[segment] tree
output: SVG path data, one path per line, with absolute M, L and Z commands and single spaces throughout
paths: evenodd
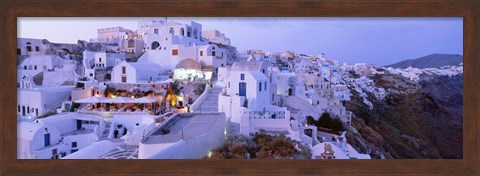
M 316 125 L 317 123 L 317 121 L 311 116 L 306 116 L 307 124 L 312 125 Z
M 339 131 L 343 131 L 346 129 L 344 129 L 342 121 L 337 117 L 336 117 L 330 122 L 329 127 L 331 129 L 336 133 L 341 132 Z
M 70 112 L 74 112 L 74 110 L 80 107 L 80 104 L 75 102 L 73 102 L 69 110 Z
M 329 124 L 331 123 L 332 119 L 329 113 L 324 112 L 319 119 L 319 120 L 316 125 L 318 127 L 322 127 L 329 128 Z

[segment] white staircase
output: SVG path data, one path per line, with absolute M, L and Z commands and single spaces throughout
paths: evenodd
M 222 88 L 217 86 L 214 86 L 208 93 L 206 97 L 203 102 L 202 101 L 199 107 L 198 106 L 197 112 L 218 112 L 218 104 L 219 94 L 222 90 Z

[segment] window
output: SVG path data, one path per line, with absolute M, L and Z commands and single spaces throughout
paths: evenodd
M 50 135 L 51 134 L 47 133 L 45 134 L 44 135 L 44 145 L 45 147 L 50 145 Z
M 159 30 L 158 29 L 154 29 L 154 34 L 157 34 L 158 36 Z
M 39 47 L 37 46 L 36 45 L 35 49 L 38 53 L 39 50 Z
M 230 82 L 228 82 L 228 88 L 230 88 Z M 19 113 L 20 111 L 20 106 L 19 108 Z
M 274 100 L 274 94 L 272 94 L 272 103 Z
M 28 68 L 30 70 L 32 70 L 32 66 L 30 64 Z
M 131 48 L 135 46 L 135 41 L 133 39 L 129 39 L 131 40 L 128 40 L 128 47 Z
M 77 146 L 77 142 L 72 142 L 72 148 L 76 148 Z
M 126 76 L 122 76 L 122 83 L 126 83 L 127 81 L 127 80 Z
M 178 55 L 178 49 L 173 49 L 172 52 L 172 56 L 174 56 Z
M 122 68 L 122 74 L 126 74 L 126 67 L 124 65 Z
M 182 36 L 186 35 L 185 34 L 184 28 L 181 28 L 180 31 L 180 35 Z
M 174 34 L 174 29 L 172 28 L 170 28 L 169 33 Z
M 203 56 L 203 51 L 200 51 L 200 56 Z
M 27 51 L 31 52 L 32 50 L 31 46 L 27 46 Z
M 96 92 L 97 95 L 100 94 L 98 89 Z
M 35 115 L 38 116 L 38 108 L 35 108 Z
M 151 44 L 151 49 L 153 50 L 159 48 L 160 46 L 159 42 L 155 41 Z
M 259 92 L 261 92 L 262 88 L 262 82 L 260 82 L 259 85 Z
M 197 33 L 197 29 L 194 29 L 193 32 L 194 38 L 197 39 L 198 39 Z
M 241 80 L 245 80 L 245 75 L 243 74 L 240 75 L 241 79 Z
M 99 58 L 99 62 L 102 62 L 102 58 Z
M 18 109 L 18 112 L 20 112 L 21 108 L 20 109 L 20 105 L 17 105 Z
M 27 70 L 27 66 L 25 64 L 24 69 L 25 70 Z
M 267 82 L 265 82 L 264 90 L 266 91 L 267 89 Z
M 37 66 L 35 64 L 34 69 L 35 70 L 37 70 Z
M 215 56 L 216 55 L 215 51 L 212 51 L 212 56 Z

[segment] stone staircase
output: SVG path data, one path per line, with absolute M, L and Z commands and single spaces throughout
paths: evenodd
M 32 79 L 35 84 L 35 85 L 40 86 L 43 84 L 44 74 L 43 76 L 43 72 L 44 71 L 40 72 L 32 77 Z
M 200 105 L 197 110 L 199 112 L 218 112 L 218 104 L 219 94 L 222 90 L 222 88 L 220 87 L 214 86 L 208 93 L 206 97 L 202 103 Z
M 100 139 L 107 139 L 111 128 L 112 128 L 112 122 L 108 121 L 110 122 L 106 122 L 105 126 L 105 130 L 104 128 L 101 138 L 100 136 Z

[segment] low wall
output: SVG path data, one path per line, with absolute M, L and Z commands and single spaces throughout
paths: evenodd
M 193 112 L 195 112 L 203 101 L 204 101 L 207 96 L 209 91 L 210 91 L 211 88 L 210 88 L 209 84 L 205 84 L 205 89 L 204 91 L 190 107 L 190 111 Z

